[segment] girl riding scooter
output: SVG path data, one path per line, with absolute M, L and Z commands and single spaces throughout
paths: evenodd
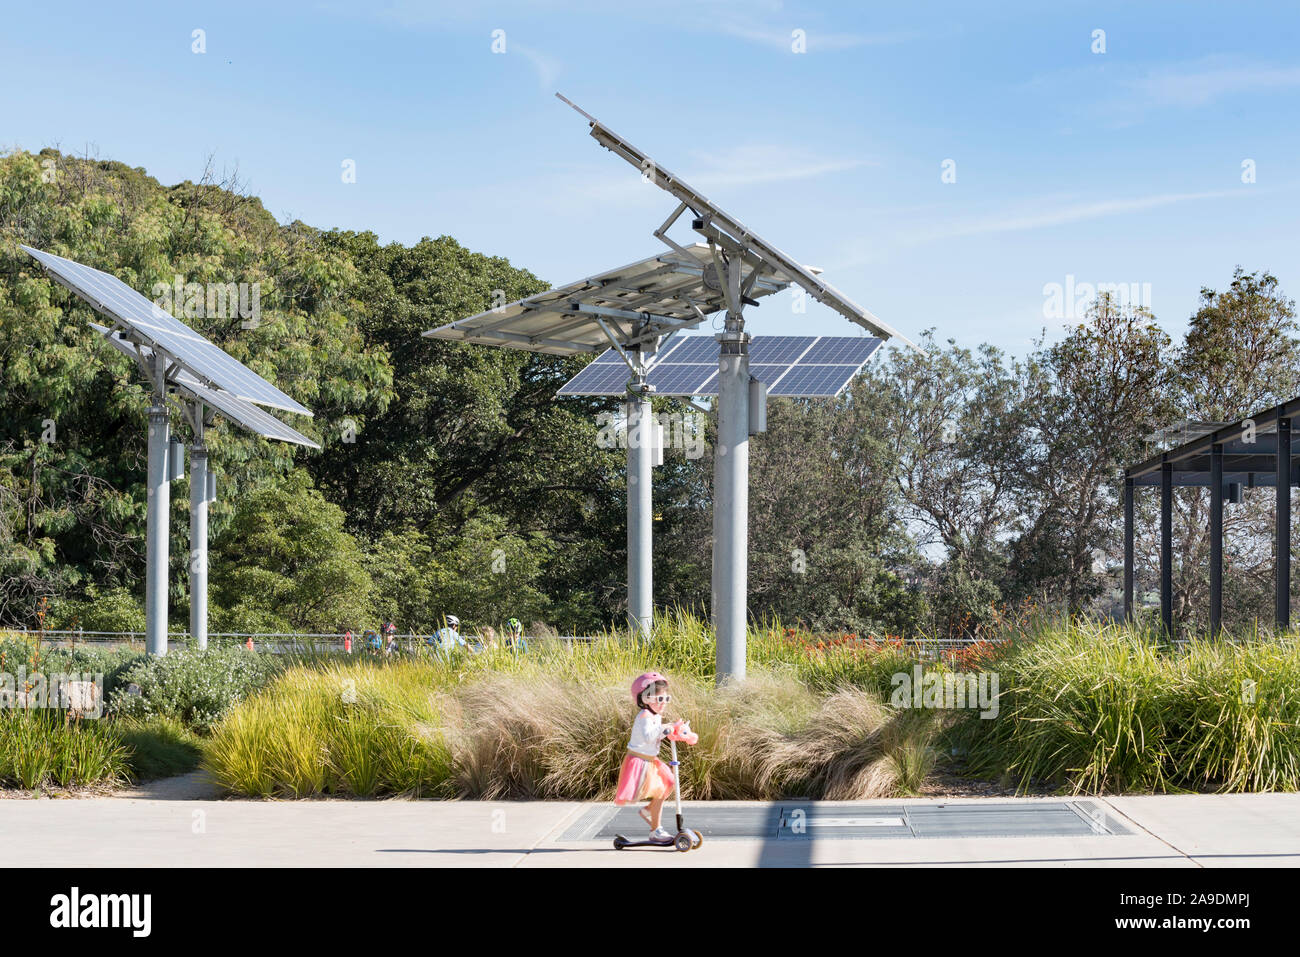
M 647 800 L 647 807 L 639 812 L 651 829 L 648 843 L 671 845 L 677 836 L 660 825 L 663 803 L 676 786 L 673 771 L 658 756 L 662 741 L 671 735 L 690 743 L 695 736 L 689 732 L 689 725 L 680 720 L 671 725 L 662 724 L 662 714 L 671 697 L 667 692 L 668 681 L 656 671 L 640 674 L 633 682 L 631 688 L 634 703 L 640 710 L 634 722 L 626 755 L 622 763 L 615 800 L 618 806 Z

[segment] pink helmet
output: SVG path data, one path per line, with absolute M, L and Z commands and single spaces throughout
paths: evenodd
M 662 682 L 667 683 L 667 679 L 659 673 L 651 671 L 639 675 L 632 683 L 631 689 L 634 702 L 639 703 L 640 696 L 643 691 L 657 682 Z

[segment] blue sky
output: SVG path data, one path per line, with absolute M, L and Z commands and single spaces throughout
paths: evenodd
M 930 327 L 969 346 L 986 340 L 1019 354 L 1042 329 L 1059 337 L 1063 320 L 1045 315 L 1045 284 L 1149 283 L 1151 307 L 1165 328 L 1180 333 L 1203 285 L 1223 288 L 1236 265 L 1273 271 L 1289 294 L 1300 292 L 1300 130 L 1297 125 L 1299 11 L 1285 4 L 1111 3 L 886 4 L 664 0 L 654 3 L 548 2 L 328 2 L 315 3 L 77 3 L 8 5 L 0 31 L 9 94 L 0 105 L 0 148 L 58 146 L 143 167 L 165 184 L 200 177 L 207 155 L 238 172 L 275 215 L 320 226 L 373 230 L 386 242 L 449 234 L 474 250 L 503 256 L 557 284 L 662 251 L 651 235 L 674 203 L 588 136 L 586 122 L 552 96 L 559 89 L 792 256 L 825 269 L 827 280 L 908 336 Z M 754 333 L 855 334 L 856 328 L 814 303 L 802 317 L 779 295 L 748 314 Z M 355 160 L 357 182 L 342 182 L 341 163 Z M 942 182 L 944 160 L 955 161 L 956 182 Z M 204 30 L 206 53 L 192 52 L 195 29 Z M 791 51 L 795 30 L 804 31 L 807 52 Z M 1254 160 L 1255 183 L 1242 183 L 1245 160 Z M 1093 52 L 1095 30 L 1105 30 L 1105 53 Z M 504 31 L 505 53 L 493 53 L 494 31 Z

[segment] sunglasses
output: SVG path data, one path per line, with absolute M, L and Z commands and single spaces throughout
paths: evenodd
M 671 694 L 662 694 L 643 697 L 643 700 L 649 702 L 665 704 L 671 701 Z

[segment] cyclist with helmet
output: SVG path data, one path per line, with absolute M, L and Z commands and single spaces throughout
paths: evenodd
M 431 639 L 429 643 L 433 645 L 435 649 L 443 653 L 449 653 L 458 648 L 466 647 L 467 643 L 459 634 L 460 620 L 456 615 L 445 615 L 445 626 L 439 629 Z
M 639 710 L 633 725 L 626 754 L 622 763 L 615 799 L 618 806 L 647 800 L 647 807 L 639 812 L 651 829 L 649 841 L 653 843 L 672 844 L 675 835 L 660 825 L 663 802 L 674 790 L 674 778 L 671 768 L 658 757 L 663 740 L 670 735 L 682 735 L 684 722 L 680 720 L 670 725 L 663 724 L 662 715 L 670 699 L 667 679 L 657 672 L 645 672 L 632 682 L 631 690 L 634 703 Z
M 505 633 L 505 643 L 506 647 L 527 652 L 527 645 L 524 635 L 524 629 L 522 623 L 516 618 L 511 617 L 507 623 Z

